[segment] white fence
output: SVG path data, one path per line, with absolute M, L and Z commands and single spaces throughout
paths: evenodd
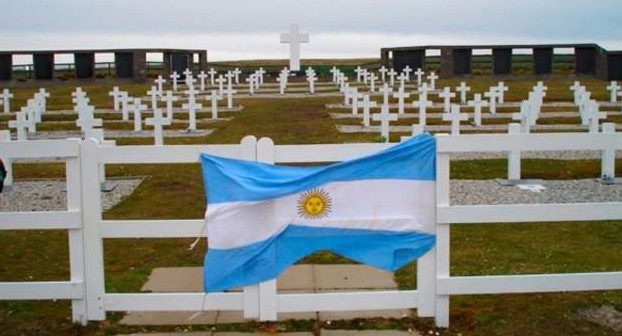
M 278 294 L 275 280 L 247 287 L 240 293 L 106 293 L 104 284 L 103 239 L 116 238 L 159 238 L 196 237 L 204 225 L 203 219 L 189 220 L 103 220 L 99 192 L 99 164 L 196 163 L 201 152 L 228 157 L 272 163 L 299 163 L 340 161 L 376 152 L 392 145 L 379 144 L 274 145 L 271 139 L 244 138 L 239 145 L 99 147 L 94 140 L 38 141 L 0 143 L 0 156 L 14 159 L 27 158 L 62 157 L 67 163 L 68 210 L 64 212 L 22 213 L 0 213 L 0 230 L 29 229 L 69 229 L 71 277 L 69 282 L 38 282 L 0 283 L 0 300 L 72 299 L 74 321 L 84 323 L 88 320 L 105 320 L 105 313 L 114 311 L 229 310 L 244 311 L 244 317 L 275 321 L 278 313 L 298 312 L 417 308 L 419 316 L 436 317 L 437 326 L 446 327 L 449 323 L 449 296 L 454 295 L 622 289 L 622 272 L 532 275 L 453 277 L 449 273 L 450 225 L 474 223 L 511 223 L 622 219 L 622 203 L 450 206 L 449 201 L 449 157 L 451 153 L 544 150 L 600 150 L 608 153 L 622 148 L 622 134 L 581 134 L 534 134 L 438 136 L 436 201 L 437 211 L 437 246 L 418 261 L 417 290 L 355 292 Z

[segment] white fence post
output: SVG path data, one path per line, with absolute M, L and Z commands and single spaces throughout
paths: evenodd
M 277 321 L 277 280 L 271 280 L 259 284 L 259 319 L 262 321 Z M 261 138 L 257 144 L 257 161 L 260 162 L 273 164 L 275 160 L 274 145 L 273 141 L 269 138 Z
M 259 285 L 253 285 L 251 286 L 247 286 L 243 288 L 244 302 L 244 318 L 259 318 Z M 245 136 L 241 142 L 241 158 L 250 161 L 256 161 L 257 157 L 256 153 L 257 149 L 257 139 L 253 136 Z
M 509 152 L 508 157 L 508 181 L 519 181 L 521 178 L 521 152 L 515 150 Z M 508 130 L 509 134 L 521 134 L 521 125 L 517 123 L 510 123 Z
M 68 230 L 70 266 L 70 281 L 73 283 L 82 283 L 81 299 L 72 299 L 72 321 L 83 325 L 87 325 L 87 306 L 85 292 L 86 283 L 85 282 L 85 274 L 84 241 L 83 230 L 84 224 L 81 219 L 82 224 L 80 228 Z M 75 211 L 80 212 L 82 209 L 82 183 L 80 161 L 80 157 L 66 158 L 66 183 L 67 211 Z M 68 140 L 79 143 L 79 140 Z
M 12 188 L 13 182 L 13 173 L 12 164 L 13 160 L 10 158 L 4 158 L 3 156 L 2 160 L 7 172 L 7 176 L 5 178 L 4 182 L 4 186 L 6 190 L 10 190 Z M 10 131 L 6 130 L 2 130 L 1 132 L 0 130 L 0 142 L 10 142 L 11 140 L 11 136 Z
M 436 284 L 435 288 L 438 289 L 440 280 L 449 278 L 450 274 L 450 223 L 439 223 L 437 218 L 436 228 Z M 449 206 L 450 162 L 450 154 L 446 153 L 439 153 L 437 147 L 436 170 L 436 197 L 437 217 L 438 219 L 438 208 L 444 206 Z M 449 295 L 442 295 L 436 294 L 435 313 L 435 322 L 438 327 L 449 327 Z M 444 137 L 447 135 L 437 135 L 437 137 Z
M 106 314 L 103 301 L 105 292 L 103 248 L 102 238 L 100 232 L 100 225 L 102 218 L 102 213 L 100 193 L 99 172 L 99 150 L 97 142 L 93 139 L 87 139 L 82 142 L 80 151 L 81 159 L 82 190 L 83 194 L 82 199 L 82 218 L 83 224 L 85 269 L 87 310 L 88 320 L 105 320 Z
M 615 150 L 602 150 L 601 175 L 601 179 L 606 181 L 607 180 L 611 180 L 615 179 Z M 612 134 L 616 132 L 615 127 L 615 123 L 603 123 L 602 128 L 602 133 Z
M 429 251 L 425 255 L 418 259 L 417 264 L 417 313 L 419 317 L 433 317 L 435 314 L 436 286 L 436 262 L 435 258 L 436 254 L 436 247 L 434 247 Z

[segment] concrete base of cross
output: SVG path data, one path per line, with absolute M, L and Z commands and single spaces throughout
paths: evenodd
M 601 178 L 596 180 L 598 181 L 598 182 L 604 185 L 618 185 L 622 184 L 622 178 Z

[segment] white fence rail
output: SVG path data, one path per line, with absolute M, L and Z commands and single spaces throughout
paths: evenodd
M 304 163 L 340 161 L 373 153 L 391 146 L 387 144 L 299 145 L 274 145 L 271 139 L 244 138 L 239 145 L 172 146 L 135 146 L 101 147 L 91 140 L 0 142 L 0 156 L 13 159 L 55 157 L 66 158 L 68 211 L 36 213 L 0 213 L 0 230 L 67 229 L 69 233 L 71 280 L 63 282 L 0 282 L 0 300 L 72 299 L 73 321 L 84 323 L 88 320 L 104 320 L 108 311 L 242 310 L 245 317 L 263 320 L 275 320 L 278 313 L 293 312 L 417 308 L 419 316 L 436 317 L 437 326 L 449 326 L 449 296 L 454 295 L 622 289 L 622 272 L 495 276 L 450 277 L 450 224 L 545 222 L 580 220 L 622 220 L 622 203 L 451 206 L 449 202 L 449 158 L 452 153 L 469 152 L 575 150 L 597 150 L 609 153 L 622 148 L 622 133 L 581 134 L 530 134 L 437 136 L 437 182 L 436 186 L 437 230 L 437 246 L 418 261 L 417 290 L 393 291 L 277 294 L 275 280 L 247 287 L 240 293 L 105 293 L 105 281 L 103 238 L 180 238 L 195 237 L 201 233 L 204 223 L 203 219 L 181 220 L 103 220 L 99 190 L 99 165 L 118 164 L 195 163 L 202 152 L 228 157 L 271 163 Z

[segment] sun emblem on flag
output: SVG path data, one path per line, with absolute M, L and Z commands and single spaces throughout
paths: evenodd
M 298 216 L 308 219 L 317 219 L 328 216 L 332 207 L 332 200 L 328 192 L 322 189 L 312 189 L 303 193 L 298 200 Z

